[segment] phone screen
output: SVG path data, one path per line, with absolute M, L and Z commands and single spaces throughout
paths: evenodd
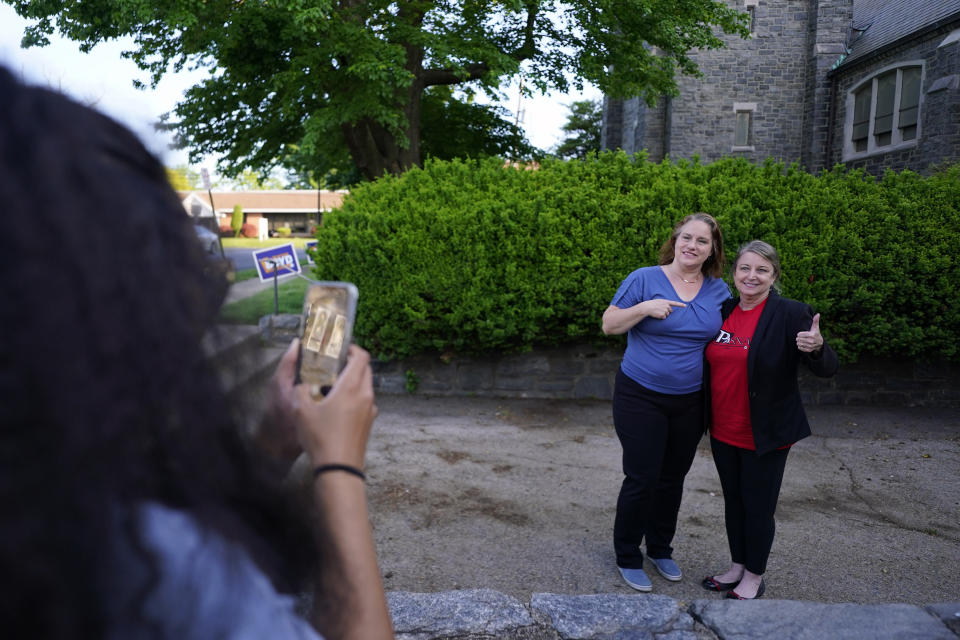
M 319 282 L 309 285 L 306 291 L 303 308 L 299 366 L 299 380 L 310 386 L 311 395 L 318 398 L 323 396 L 335 382 L 345 363 L 348 349 L 351 341 L 358 293 L 356 286 L 347 282 Z

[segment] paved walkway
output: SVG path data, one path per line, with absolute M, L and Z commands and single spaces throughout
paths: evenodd
M 224 304 L 228 304 L 251 296 L 261 291 L 272 288 L 273 281 L 262 282 L 257 278 L 253 278 L 236 283 L 231 286 L 225 299 Z M 284 281 L 280 280 L 281 284 Z

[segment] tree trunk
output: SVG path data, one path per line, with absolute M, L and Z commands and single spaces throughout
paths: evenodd
M 394 135 L 384 127 L 368 118 L 355 123 L 343 124 L 344 136 L 352 157 L 358 168 L 368 180 L 373 180 L 387 174 L 398 175 L 420 162 L 419 153 L 419 122 L 416 127 L 408 127 L 408 134 L 411 144 L 405 148 L 399 145 Z M 414 134 L 416 139 L 414 144 Z
M 403 109 L 407 124 L 406 129 L 407 147 L 400 146 L 396 138 L 388 129 L 368 118 L 355 123 L 343 124 L 343 130 L 348 148 L 354 161 L 367 180 L 377 179 L 386 173 L 392 175 L 399 175 L 408 169 L 421 163 L 420 150 L 422 80 L 417 78 L 406 91 Z
M 391 175 L 399 175 L 411 167 L 420 165 L 421 101 L 425 86 L 423 64 L 424 53 L 421 47 L 407 44 L 405 69 L 415 78 L 403 93 L 398 96 L 398 102 L 406 121 L 405 132 L 408 146 L 403 147 L 399 145 L 395 135 L 381 125 L 369 119 L 342 125 L 348 148 L 355 163 L 367 180 L 374 180 L 387 173 Z M 403 7 L 400 12 L 415 25 L 421 28 L 423 16 L 422 10 Z

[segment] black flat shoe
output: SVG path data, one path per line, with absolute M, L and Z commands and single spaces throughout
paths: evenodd
M 755 596 L 751 598 L 747 598 L 739 595 L 733 590 L 727 592 L 725 597 L 729 599 L 744 600 L 758 599 L 762 597 L 765 590 L 765 583 L 762 579 L 759 587 Z
M 708 576 L 702 580 L 701 586 L 705 589 L 718 592 L 731 590 L 739 584 L 739 581 L 727 583 L 717 581 L 714 577 Z

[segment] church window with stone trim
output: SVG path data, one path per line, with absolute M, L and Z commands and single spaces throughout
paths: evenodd
M 756 11 L 759 0 L 744 0 L 744 7 L 748 17 L 748 27 L 751 34 L 756 33 Z
M 922 73 L 922 65 L 910 64 L 882 71 L 858 85 L 851 93 L 848 103 L 849 142 L 846 146 L 847 155 L 886 151 L 890 148 L 915 144 L 918 131 Z
M 736 129 L 734 145 L 737 146 L 749 146 L 750 115 L 750 111 L 740 111 L 736 113 Z
M 753 114 L 756 109 L 756 103 L 734 103 L 733 110 L 735 114 L 735 118 L 734 137 L 732 151 L 754 151 L 752 136 L 752 126 Z

